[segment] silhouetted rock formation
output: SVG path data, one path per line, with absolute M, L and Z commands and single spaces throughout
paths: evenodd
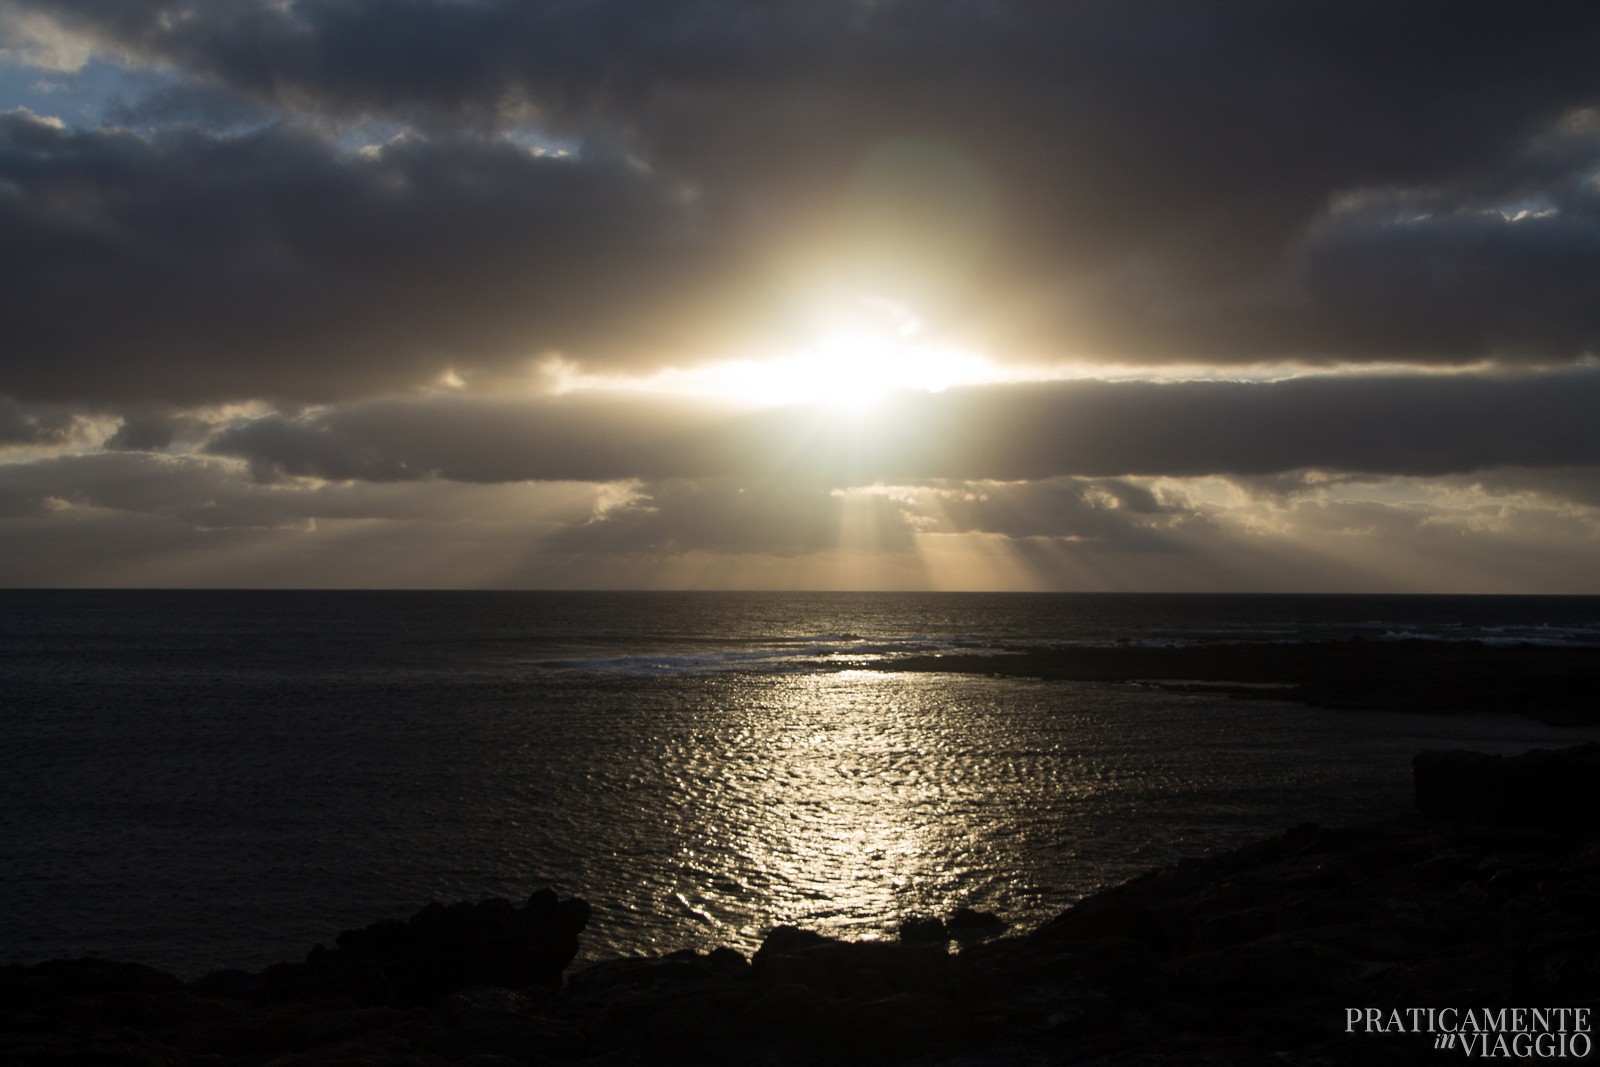
M 1559 751 L 1536 750 L 1512 759 L 1470 751 L 1422 752 L 1413 759 L 1415 796 L 1418 810 L 1431 817 L 1526 823 L 1543 826 L 1590 826 L 1600 815 L 1600 743 Z
M 578 953 L 578 936 L 590 918 L 590 905 L 578 898 L 561 901 L 548 889 L 533 894 L 520 909 L 502 898 L 442 905 L 434 901 L 405 922 L 389 920 L 338 934 L 335 950 L 314 949 L 301 966 L 282 965 L 263 974 L 264 981 L 276 996 L 292 999 L 324 997 L 334 990 L 362 1004 L 393 1004 L 402 1007 L 432 1002 L 446 995 L 474 985 L 557 988 L 562 971 Z
M 1305 825 L 1230 853 L 1184 862 L 1093 895 L 1031 933 L 949 950 L 946 937 L 965 926 L 994 927 L 995 917 L 960 913 L 911 926 L 930 938 L 848 943 L 791 927 L 773 929 L 751 961 L 729 949 L 604 962 L 580 969 L 554 988 L 588 908 L 541 894 L 521 910 L 504 901 L 428 908 L 406 923 L 384 923 L 340 936 L 339 947 L 252 976 L 230 971 L 187 985 L 146 967 L 89 960 L 0 969 L 0 1062 L 44 1065 L 116 1063 L 188 1065 L 361 1063 L 408 1067 L 526 1064 L 882 1063 L 1159 1065 L 1437 1063 L 1461 1051 L 1437 1051 L 1428 1033 L 1375 1033 L 1349 1025 L 1352 1009 L 1589 1008 L 1600 1002 L 1600 839 L 1594 805 L 1550 819 L 1550 806 L 1592 795 L 1600 776 L 1595 747 L 1500 760 L 1460 753 L 1424 755 L 1417 760 L 1418 801 L 1426 814 L 1342 829 Z
M 946 922 L 946 926 L 952 937 L 962 941 L 979 940 L 998 935 L 1008 928 L 1009 924 L 993 913 L 964 906 L 955 909 Z
M 591 917 L 588 903 L 578 898 L 561 901 L 549 889 L 536 892 L 520 909 L 505 899 L 427 905 L 406 921 L 388 920 L 338 934 L 335 950 L 316 945 L 301 963 L 276 963 L 255 976 L 231 970 L 200 979 L 194 987 L 206 993 L 250 999 L 315 1002 L 343 998 L 360 1005 L 408 1007 L 431 1002 L 469 986 L 492 985 L 515 989 L 535 987 L 553 990 L 559 985 L 561 972 L 578 953 L 578 935 Z

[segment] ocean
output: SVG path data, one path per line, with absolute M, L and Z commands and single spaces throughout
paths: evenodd
M 889 937 L 903 919 L 973 905 L 1026 928 L 1092 891 L 1158 865 L 1239 844 L 1302 821 L 1342 822 L 1395 813 L 1410 806 L 1409 757 L 1423 748 L 1469 747 L 1507 753 L 1600 739 L 1600 734 L 1491 715 L 1449 717 L 1343 711 L 1142 687 L 878 670 L 900 656 L 1038 645 L 1417 638 L 1600 644 L 1600 598 L 1509 597 L 731 593 L 10 591 L 0 593 L 0 963 L 94 954 L 149 963 L 185 976 L 294 958 L 345 928 L 408 915 L 430 899 L 522 898 L 544 885 L 589 899 L 596 912 L 583 940 L 585 959 L 727 945 L 749 952 L 772 926 L 790 922 L 847 938 Z

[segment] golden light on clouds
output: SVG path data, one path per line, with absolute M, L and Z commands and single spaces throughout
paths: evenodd
M 863 297 L 844 305 L 820 323 L 814 341 L 796 352 L 669 369 L 644 377 L 564 375 L 560 387 L 565 393 L 593 390 L 633 391 L 721 399 L 754 406 L 817 404 L 843 411 L 867 411 L 890 394 L 903 391 L 940 392 L 952 387 L 1026 380 L 1036 375 L 1003 366 L 982 355 L 926 337 L 924 324 L 910 308 L 878 297 Z

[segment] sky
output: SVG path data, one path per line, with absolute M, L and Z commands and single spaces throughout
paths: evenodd
M 1600 4 L 1421 0 L 270 0 L 0 0 L 0 586 L 905 589 L 1600 593 Z

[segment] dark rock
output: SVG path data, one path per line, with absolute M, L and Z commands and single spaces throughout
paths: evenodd
M 750 1001 L 744 1009 L 742 1023 L 746 1031 L 759 1035 L 768 1035 L 786 1038 L 803 1038 L 814 1030 L 825 1001 L 822 994 L 808 986 L 790 983 L 783 983 L 771 987 Z
M 1502 757 L 1462 751 L 1420 753 L 1412 760 L 1416 803 L 1419 812 L 1432 818 L 1532 824 L 1571 830 L 1595 826 L 1600 814 L 1600 743 L 1559 751 L 1535 750 L 1518 757 Z
M 1279 907 L 1273 906 L 1241 908 L 1203 917 L 1195 924 L 1193 935 L 1196 946 L 1207 949 L 1220 948 L 1267 936 L 1279 931 L 1284 925 Z
M 335 951 L 315 952 L 300 966 L 285 965 L 262 979 L 279 999 L 307 999 L 344 994 L 363 1004 L 391 1003 L 403 1006 L 430 1002 L 471 985 L 554 988 L 578 950 L 578 935 L 589 919 L 589 905 L 578 899 L 558 901 L 553 891 L 536 892 L 521 909 L 499 897 L 475 903 L 430 904 L 405 922 L 389 920 L 339 934 Z
M 1292 938 L 1271 938 L 1230 949 L 1182 956 L 1162 966 L 1177 988 L 1192 994 L 1207 994 L 1259 1003 L 1269 996 L 1352 993 L 1361 968 L 1357 960 L 1307 940 Z
M 822 960 L 809 947 L 784 954 L 769 956 L 763 959 L 754 973 L 762 988 L 769 989 L 781 986 L 800 986 L 821 994 L 831 994 L 834 989 L 835 981 Z
M 1041 941 L 1067 941 L 1119 937 L 1156 947 L 1165 946 L 1168 940 L 1168 932 L 1159 915 L 1148 907 L 1132 899 L 1132 895 L 1120 891 L 1136 883 L 1131 883 L 1089 897 L 1040 928 L 1030 936 Z
M 790 926 L 778 926 L 768 933 L 752 959 L 752 965 L 759 972 L 763 967 L 765 961 L 777 955 L 781 955 L 805 946 L 824 943 L 829 940 L 816 932 Z
M 582 1055 L 588 1048 L 588 1038 L 579 1027 L 564 1021 L 530 1017 L 524 1018 L 506 1016 L 499 1018 L 470 1020 L 453 1025 L 430 1042 L 431 1050 L 449 1060 L 458 1061 L 471 1056 L 496 1056 L 521 1064 L 551 1056 L 567 1058 Z
M 962 906 L 955 909 L 944 923 L 952 937 L 964 941 L 978 938 L 996 936 L 1008 929 L 1009 924 L 997 915 L 991 912 L 977 910 L 967 906 Z
M 1456 850 L 1444 850 L 1426 858 L 1412 870 L 1413 879 L 1423 884 L 1444 887 L 1455 887 L 1478 877 L 1477 863 L 1473 854 Z
M 348 999 L 362 1006 L 393 1005 L 400 1002 L 386 970 L 379 962 L 331 951 L 313 963 L 278 963 L 265 968 L 258 977 L 260 987 L 266 997 L 275 1001 L 325 1001 Z
M 936 917 L 914 916 L 901 923 L 898 931 L 901 941 L 928 943 L 934 942 L 943 943 L 949 941 L 951 936 L 944 921 Z
M 0 966 L 0 1005 L 19 1006 L 66 997 L 82 997 L 121 992 L 132 993 L 154 993 L 182 989 L 182 982 L 174 976 L 137 963 L 117 962 L 94 958 L 82 958 L 74 960 L 54 960 L 31 966 Z
M 476 1053 L 454 1061 L 456 1067 L 527 1067 L 528 1059 L 518 1058 L 492 1053 Z
M 735 949 L 724 947 L 717 947 L 707 954 L 706 959 L 715 971 L 725 974 L 743 974 L 749 971 L 751 966 L 750 961 Z
M 1112 936 L 1082 941 L 1075 944 L 1083 975 L 1097 987 L 1124 996 L 1142 991 L 1154 978 L 1160 956 L 1145 943 L 1131 938 Z
M 798 946 L 766 963 L 769 970 L 792 962 L 816 966 L 825 977 L 825 989 L 833 995 L 860 997 L 878 996 L 885 992 L 944 992 L 951 982 L 953 960 L 943 944 L 923 944 L 883 941 L 848 942 L 823 938 L 819 943 Z
M 691 1045 L 697 1042 L 731 1038 L 737 1034 L 746 1008 L 756 997 L 751 989 L 712 988 L 707 990 L 664 998 L 643 1016 L 642 1025 L 645 1032 L 653 1038 L 681 1045 Z
M 1486 646 L 1472 641 L 1324 641 L 1283 646 L 1264 643 L 1212 643 L 1191 646 L 1035 647 L 997 655 L 958 653 L 908 658 L 881 665 L 881 669 L 1076 680 L 1156 683 L 1175 689 L 1218 692 L 1242 699 L 1288 699 L 1318 706 L 1402 710 L 1446 714 L 1479 711 L 1521 714 L 1558 725 L 1595 724 L 1594 680 L 1600 673 L 1600 650 L 1593 647 Z
M 479 986 L 462 990 L 443 999 L 438 1006 L 438 1010 L 453 1023 L 459 1023 L 466 1020 L 515 1016 L 527 1016 L 533 1014 L 534 1004 L 528 997 L 509 989 L 491 986 Z
M 815 1015 L 815 1027 L 806 1037 L 811 1044 L 857 1052 L 890 1053 L 905 1056 L 959 1039 L 967 1021 L 948 998 L 928 993 L 904 992 L 877 999 L 865 1000 L 846 999 L 822 1003 Z
M 663 957 L 621 958 L 594 964 L 568 977 L 568 988 L 577 993 L 595 995 L 622 989 L 656 988 L 702 982 L 721 974 L 742 974 L 748 971 L 748 966 L 737 952 L 730 950 L 716 950 L 731 954 L 737 965 L 730 964 L 725 955 L 718 955 L 716 961 L 691 951 L 676 953 Z
M 204 994 L 241 1000 L 253 999 L 263 992 L 259 976 L 239 969 L 225 969 L 210 973 L 190 984 L 190 988 L 197 992 Z
M 297 1052 L 312 1048 L 319 1035 L 313 1029 L 310 1015 L 291 1010 L 278 1010 L 268 1013 L 243 1013 L 189 1030 L 182 1043 L 190 1052 L 232 1055 Z M 338 1037 L 354 1036 L 355 1030 L 345 1032 L 342 1028 L 332 1032 Z

